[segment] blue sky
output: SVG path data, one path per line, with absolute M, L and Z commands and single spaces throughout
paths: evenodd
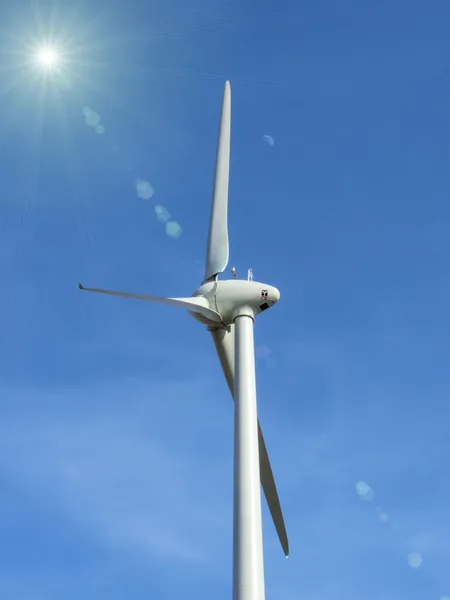
M 185 313 L 168 307 L 79 293 L 77 283 L 162 295 L 188 296 L 202 280 L 221 96 L 225 79 L 232 85 L 232 143 L 230 197 L 231 264 L 243 275 L 252 266 L 255 279 L 278 286 L 282 301 L 256 322 L 258 405 L 290 536 L 291 558 L 286 562 L 264 506 L 266 597 L 278 600 L 348 598 L 438 600 L 450 596 L 449 431 L 450 250 L 449 53 L 450 7 L 447 0 L 372 2 L 331 1 L 273 2 L 174 0 L 170 2 L 77 2 L 3 3 L 0 30 L 0 169 L 2 185 L 0 208 L 1 335 L 0 340 L 0 597 L 21 600 L 231 597 L 232 485 L 232 404 L 208 333 Z M 51 36 L 67 53 L 64 73 L 45 77 L 33 67 L 33 51 Z

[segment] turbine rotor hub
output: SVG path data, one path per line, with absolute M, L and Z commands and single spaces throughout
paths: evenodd
M 208 300 L 211 309 L 215 310 L 221 315 L 223 324 L 228 325 L 234 322 L 234 320 L 240 313 L 247 314 L 249 307 L 255 316 L 266 310 L 275 304 L 280 299 L 280 293 L 278 289 L 273 286 L 259 282 L 233 279 L 231 280 L 217 281 L 204 283 L 193 293 L 193 297 L 203 296 Z M 203 319 L 193 314 L 198 320 L 204 321 Z

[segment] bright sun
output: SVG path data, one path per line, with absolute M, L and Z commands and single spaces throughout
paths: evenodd
M 60 61 L 60 54 L 56 48 L 48 47 L 43 48 L 39 49 L 36 55 L 36 60 L 40 67 L 46 70 L 53 70 L 59 65 Z

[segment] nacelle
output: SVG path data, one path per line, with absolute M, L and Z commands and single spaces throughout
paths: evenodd
M 280 299 L 280 293 L 278 289 L 273 286 L 259 282 L 234 279 L 232 280 L 218 281 L 205 283 L 193 293 L 193 297 L 202 296 L 206 297 L 209 302 L 211 308 L 220 314 L 225 325 L 231 324 L 234 320 L 237 309 L 247 306 L 251 308 L 255 316 L 273 306 Z M 201 315 L 195 314 L 191 314 L 197 319 L 209 325 Z

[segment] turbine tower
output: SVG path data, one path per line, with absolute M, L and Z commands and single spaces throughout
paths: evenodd
M 246 280 L 237 279 L 219 280 L 217 276 L 226 269 L 229 257 L 229 244 L 227 219 L 230 153 L 231 105 L 231 90 L 228 80 L 225 85 L 221 115 L 207 249 L 204 281 L 191 297 L 170 298 L 85 287 L 79 284 L 80 290 L 167 304 L 185 308 L 196 319 L 206 326 L 212 337 L 228 385 L 235 402 L 234 435 L 234 495 L 233 518 L 233 600 L 265 600 L 260 482 L 280 541 L 286 557 L 289 553 L 289 545 L 278 495 L 264 439 L 257 415 L 254 340 L 254 318 L 274 305 L 281 298 L 278 289 L 270 285 L 253 281 L 251 276 Z

